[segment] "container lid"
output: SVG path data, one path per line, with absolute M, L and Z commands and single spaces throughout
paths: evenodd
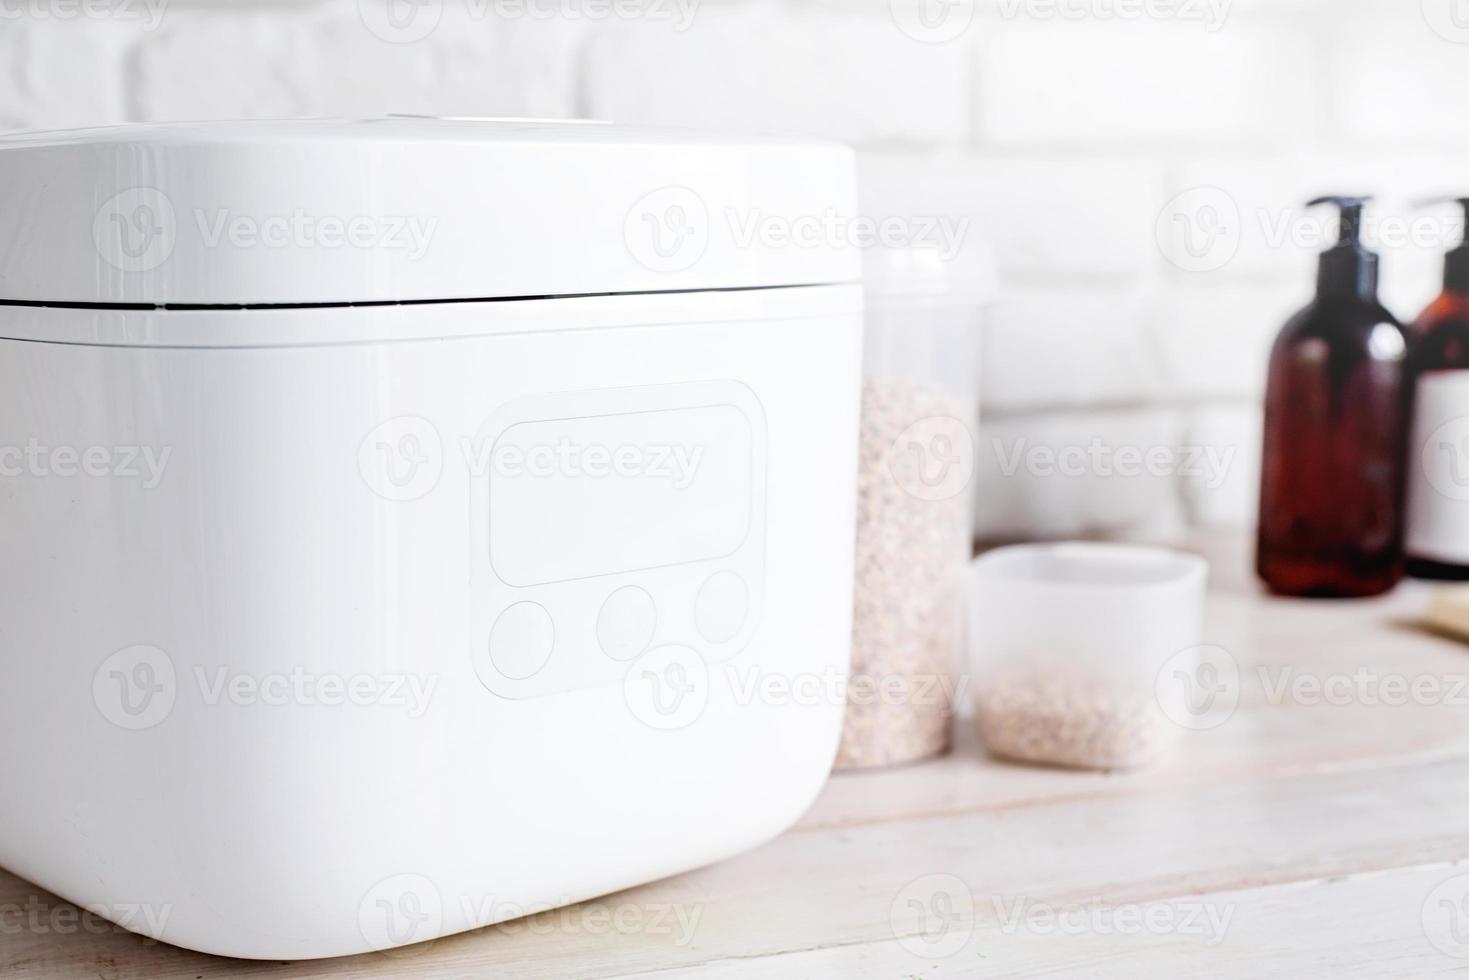
M 863 250 L 863 282 L 869 306 L 873 308 L 911 306 L 984 305 L 995 299 L 997 275 L 994 256 L 988 243 L 960 235 L 956 241 L 893 246 L 875 242 Z
M 857 249 L 838 229 L 856 213 L 852 152 L 840 144 L 627 128 L 601 123 L 394 117 L 359 121 L 289 120 L 141 125 L 0 137 L 0 302 L 118 306 L 220 306 L 378 303 L 765 287 L 856 282 L 861 268 Z

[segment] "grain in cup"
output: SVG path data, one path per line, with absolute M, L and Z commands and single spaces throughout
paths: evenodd
M 1089 543 L 1005 547 L 985 554 L 974 563 L 970 617 L 976 722 L 988 753 L 1015 761 L 1093 770 L 1132 769 L 1165 760 L 1177 750 L 1186 729 L 1177 723 L 1177 707 L 1160 703 L 1159 673 L 1181 653 L 1199 647 L 1207 564 L 1198 557 L 1160 549 Z

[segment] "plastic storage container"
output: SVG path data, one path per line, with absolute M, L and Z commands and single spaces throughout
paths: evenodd
M 153 910 L 126 923 L 162 941 L 228 956 L 296 960 L 402 945 L 603 894 L 721 859 L 779 833 L 805 809 L 832 768 L 842 706 L 761 696 L 766 677 L 827 676 L 847 670 L 862 328 L 856 249 L 737 234 L 753 215 L 790 220 L 855 210 L 852 156 L 840 146 L 571 125 L 394 119 L 130 127 L 0 139 L 0 536 L 7 559 L 0 573 L 0 741 L 27 749 L 0 756 L 0 864 L 87 908 Z
M 858 506 L 852 672 L 838 769 L 851 769 L 905 763 L 944 752 L 950 746 L 955 682 L 964 645 L 963 580 L 971 550 L 982 328 L 993 275 L 985 252 L 975 246 L 960 259 L 932 248 L 878 249 L 867 254 L 864 270 L 867 304 Z
M 984 554 L 974 564 L 971 628 L 976 718 L 987 749 L 996 756 L 1022 761 L 1089 769 L 1130 769 L 1168 756 L 1184 732 L 1189 705 L 1171 702 L 1187 693 L 1185 686 L 1158 683 L 1165 667 L 1189 671 L 1199 648 L 1207 565 L 1202 558 L 1158 549 L 1104 544 L 1076 543 L 1006 547 Z

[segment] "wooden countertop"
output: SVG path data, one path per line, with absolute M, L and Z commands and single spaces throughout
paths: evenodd
M 147 942 L 126 933 L 26 928 L 13 911 L 30 903 L 53 909 L 66 903 L 0 871 L 0 977 L 197 978 L 533 977 L 882 978 L 1009 977 L 1426 976 L 1469 971 L 1469 648 L 1415 627 L 1431 589 L 1411 582 L 1384 599 L 1343 603 L 1295 602 L 1259 596 L 1237 539 L 1201 541 L 1214 566 L 1206 639 L 1227 649 L 1241 667 L 1240 706 L 1222 725 L 1190 734 L 1178 763 L 1139 774 L 1084 774 L 1006 765 L 986 759 L 964 725 L 956 751 L 944 759 L 903 769 L 836 776 L 798 826 L 764 847 L 724 863 L 593 902 L 387 954 L 288 964 L 223 960 Z

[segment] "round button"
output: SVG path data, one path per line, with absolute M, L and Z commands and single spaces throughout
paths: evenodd
M 615 660 L 624 661 L 631 659 L 644 651 L 652 641 L 657 619 L 656 607 L 650 594 L 640 587 L 628 586 L 614 591 L 603 604 L 597 619 L 597 637 L 604 653 Z
M 490 659 L 495 669 L 506 678 L 520 680 L 531 677 L 543 668 L 549 659 L 554 647 L 555 631 L 552 618 L 545 608 L 534 602 L 522 601 L 507 607 L 494 622 L 489 641 Z
M 711 643 L 724 643 L 734 638 L 743 628 L 749 612 L 749 591 L 743 579 L 732 571 L 720 571 L 711 576 L 700 589 L 695 605 L 696 625 L 701 635 Z

